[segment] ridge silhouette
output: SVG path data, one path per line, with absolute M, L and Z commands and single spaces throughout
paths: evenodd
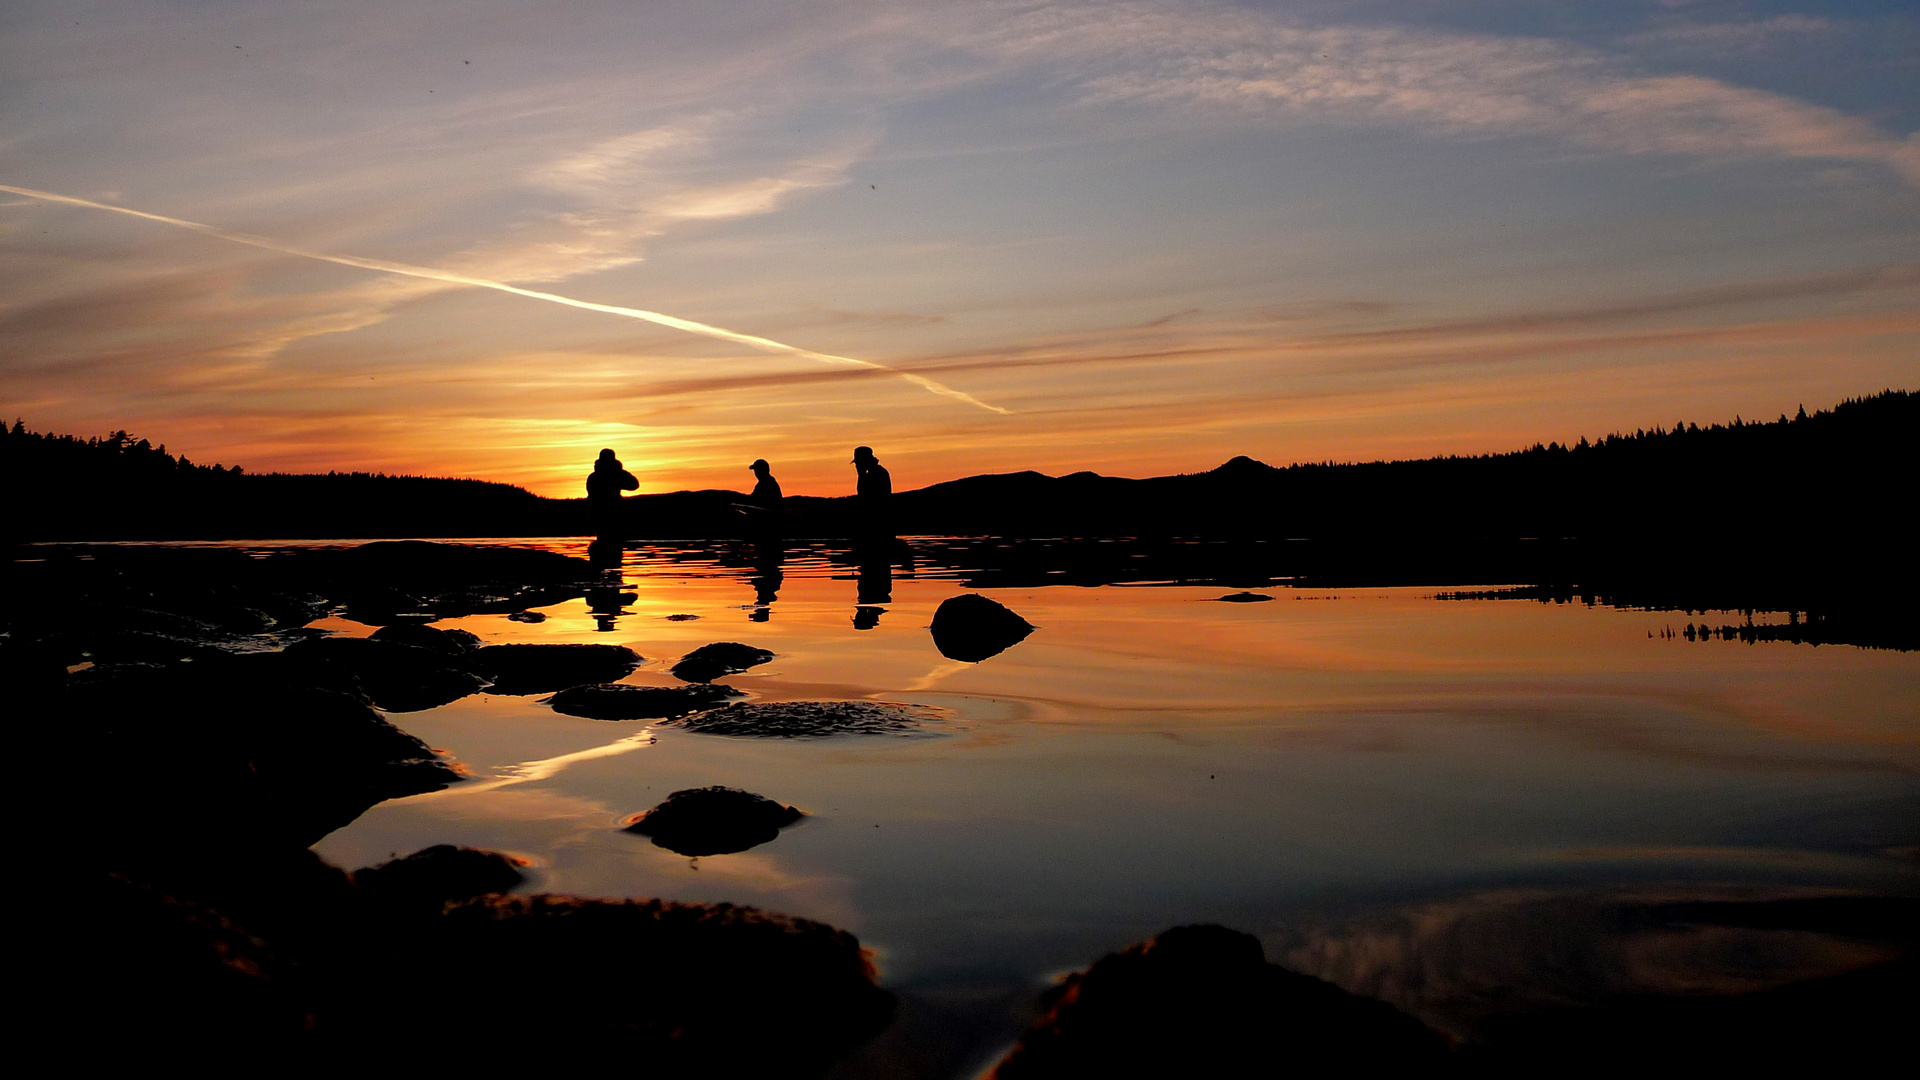
M 1209 472 L 1133 479 L 1079 472 L 1053 478 L 1035 471 L 965 477 L 898 494 L 870 449 L 857 457 L 855 494 L 838 498 L 786 495 L 779 501 L 787 537 L 923 535 L 1033 537 L 1180 537 L 1343 540 L 1406 546 L 1529 538 L 1635 543 L 1670 554 L 1812 545 L 1788 561 L 1799 565 L 1837 543 L 1867 557 L 1905 529 L 1899 480 L 1919 466 L 1920 394 L 1894 390 L 1765 423 L 1686 424 L 1494 454 L 1366 463 L 1303 463 L 1277 468 L 1240 455 Z M 365 473 L 263 474 L 189 461 L 121 431 L 102 439 L 38 433 L 17 422 L 0 430 L 0 501 L 6 540 L 439 537 L 597 534 L 589 500 L 544 499 L 514 486 L 483 481 Z M 631 476 L 621 469 L 621 487 L 610 494 L 622 535 L 638 539 L 725 539 L 749 532 L 736 505 L 756 498 L 730 491 L 689 491 L 619 497 Z

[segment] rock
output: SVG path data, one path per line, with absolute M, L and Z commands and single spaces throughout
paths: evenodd
M 509 621 L 532 624 L 539 623 L 546 621 L 547 617 L 544 613 L 535 611 L 519 611 L 507 615 Z
M 702 646 L 687 654 L 671 668 L 672 675 L 688 682 L 709 682 L 716 678 L 739 673 L 772 660 L 775 655 L 770 651 L 734 642 L 719 642 Z
M 493 680 L 491 693 L 521 695 L 551 692 L 588 684 L 615 682 L 635 670 L 644 658 L 624 646 L 593 644 L 508 644 L 482 647 L 471 655 L 475 669 Z
M 1266 963 L 1258 939 L 1220 926 L 1181 926 L 1099 961 L 1052 992 L 1046 1010 L 992 1072 L 995 1080 L 1106 1076 L 1227 1076 L 1298 1070 L 1366 1075 L 1389 1069 L 1434 1069 L 1446 1065 L 1450 1051 L 1444 1037 L 1389 1004 L 1351 994 L 1333 984 Z
M 692 621 L 697 620 L 701 617 L 695 614 L 679 613 L 663 616 L 668 621 Z
M 724 685 L 696 685 L 680 687 L 657 687 L 622 684 L 601 684 L 573 687 L 556 693 L 549 702 L 554 711 L 573 716 L 598 720 L 614 721 L 678 717 L 688 713 L 713 708 L 743 694 Z
M 370 640 L 383 641 L 412 646 L 449 656 L 460 656 L 479 647 L 482 639 L 470 632 L 457 629 L 441 629 L 417 623 L 396 623 L 381 627 L 369 636 Z
M 935 613 L 930 629 L 936 647 L 946 658 L 967 662 L 979 662 L 999 653 L 1024 639 L 1036 628 L 1006 607 L 977 593 L 969 593 L 949 598 L 941 603 Z
M 546 896 L 492 896 L 450 906 L 441 920 L 448 968 L 433 980 L 448 992 L 414 995 L 442 1013 L 415 1029 L 460 1045 L 567 1047 L 570 1053 L 615 1054 L 642 1075 L 669 1077 L 815 1078 L 835 1060 L 886 1026 L 892 1014 L 892 996 L 874 986 L 872 964 L 853 935 L 819 923 L 728 905 L 681 904 L 659 901 L 602 901 Z M 472 992 L 481 987 L 516 988 L 517 992 Z
M 206 845 L 221 849 L 260 844 L 282 844 L 304 848 L 384 799 L 436 790 L 464 778 L 418 739 L 392 726 L 352 691 L 325 683 L 332 671 L 270 652 L 168 666 L 124 665 L 90 668 L 69 681 L 62 714 L 94 740 L 89 762 L 97 786 L 87 814 L 101 822 L 94 842 L 119 846 Z
M 938 715 L 938 710 L 924 706 L 865 701 L 795 701 L 733 704 L 671 722 L 687 730 L 707 734 L 786 738 L 862 734 L 903 734 L 913 732 Z
M 800 820 L 804 815 L 797 809 L 739 789 L 717 786 L 673 792 L 663 803 L 632 821 L 626 830 L 650 837 L 655 845 L 685 856 L 700 856 L 740 852 L 775 839 L 780 829 Z
M 1226 595 L 1216 598 L 1218 602 L 1241 603 L 1249 603 L 1270 601 L 1275 598 L 1270 595 L 1245 591 Z
M 416 711 L 437 707 L 479 691 L 486 683 L 479 677 L 455 665 L 449 653 L 376 636 L 367 638 L 326 637 L 299 641 L 286 648 L 285 657 L 302 664 L 328 669 L 355 680 L 375 706 L 394 712 Z M 398 631 L 400 637 L 417 637 L 420 631 L 441 634 L 422 625 L 402 628 L 390 626 L 379 632 Z
M 525 863 L 497 852 L 443 844 L 427 848 L 411 855 L 357 871 L 351 876 L 354 884 L 388 898 L 436 903 L 469 899 L 486 894 L 507 892 L 526 880 L 520 870 Z
M 209 1052 L 291 1061 L 312 1053 L 315 1001 L 297 969 L 265 943 L 218 912 L 121 877 L 100 874 L 64 888 L 60 906 L 85 919 L 58 947 L 58 971 L 46 973 L 73 986 L 35 984 L 35 989 L 61 1003 L 47 1019 L 65 1031 L 35 1027 L 35 1037 L 57 1039 L 69 1061 L 152 1070 L 156 1062 L 204 1060 Z M 14 970 L 17 978 L 32 978 L 31 966 Z

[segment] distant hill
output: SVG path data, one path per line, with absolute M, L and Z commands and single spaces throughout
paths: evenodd
M 1239 456 L 1206 473 L 1133 479 L 1082 472 L 1053 478 L 1033 471 L 966 477 L 895 495 L 892 525 L 902 535 L 1042 537 L 1202 537 L 1273 540 L 1299 538 L 1402 547 L 1528 538 L 1569 538 L 1698 553 L 1742 549 L 1876 552 L 1895 544 L 1914 550 L 1907 518 L 1916 474 L 1920 395 L 1891 390 L 1808 415 L 1700 427 L 1690 424 L 1481 456 L 1351 464 L 1296 464 L 1279 468 Z M 199 465 L 122 432 L 90 439 L 33 432 L 18 422 L 0 430 L 0 491 L 9 539 L 345 538 L 582 535 L 589 529 L 583 500 L 549 500 L 510 485 L 471 480 L 373 474 L 254 475 L 233 467 Z M 745 535 L 750 521 L 732 508 L 740 493 L 705 491 L 629 497 L 623 506 L 633 538 L 712 539 Z M 851 499 L 792 497 L 780 527 L 790 537 L 839 537 L 852 532 Z

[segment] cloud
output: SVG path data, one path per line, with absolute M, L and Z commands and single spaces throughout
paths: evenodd
M 1629 45 L 1662 47 L 1710 54 L 1753 53 L 1786 45 L 1799 44 L 1810 38 L 1831 35 L 1838 27 L 1832 20 L 1799 14 L 1784 14 L 1770 18 L 1718 23 L 1671 23 L 1624 37 L 1622 41 Z
M 0 184 L 0 190 L 55 203 L 122 214 L 212 236 L 230 242 L 308 259 L 456 286 L 487 289 L 579 309 L 624 317 L 748 346 L 758 350 L 832 364 L 886 370 L 922 388 L 988 411 L 1004 414 L 1008 412 L 926 377 L 861 359 L 816 352 L 771 339 L 643 309 L 598 303 L 529 289 L 457 272 L 365 257 L 313 251 L 266 237 L 232 231 L 168 216 L 27 188 Z M 339 324 L 327 320 L 319 332 L 335 332 Z
M 1210 5 L 1144 2 L 1109 5 L 1050 5 L 1006 18 L 1002 32 L 988 43 L 1005 57 L 1050 63 L 1079 100 L 1089 104 L 1130 104 L 1253 116 L 1265 115 L 1405 125 L 1451 136 L 1549 136 L 1617 152 L 1855 160 L 1881 165 L 1920 186 L 1920 140 L 1889 135 L 1863 120 L 1784 96 L 1700 76 L 1638 74 L 1624 58 L 1560 41 L 1384 27 L 1301 27 L 1258 13 Z

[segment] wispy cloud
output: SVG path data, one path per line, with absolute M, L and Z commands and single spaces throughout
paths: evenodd
M 235 232 L 196 222 L 70 196 L 1 184 L 0 190 L 65 205 L 112 212 L 185 229 L 240 244 L 303 258 L 457 286 L 487 289 L 579 309 L 630 318 L 698 335 L 744 345 L 758 350 L 832 364 L 886 370 L 933 393 L 949 397 L 991 412 L 1008 412 L 923 376 L 893 369 L 871 361 L 813 351 L 779 341 L 643 309 L 598 303 L 514 286 L 507 283 L 436 268 L 411 265 L 388 260 L 314 251 L 258 235 Z
M 1878 163 L 1920 186 L 1920 139 L 1891 135 L 1860 119 L 1784 96 L 1700 76 L 1640 74 L 1625 58 L 1560 41 L 1381 27 L 1302 27 L 1260 13 L 1222 6 L 1152 1 L 1139 3 L 1050 5 L 1008 17 L 991 46 L 1007 56 L 1052 63 L 1082 102 L 1129 103 L 1233 113 L 1403 124 L 1449 135 L 1544 135 L 1620 152 L 1836 159 Z

